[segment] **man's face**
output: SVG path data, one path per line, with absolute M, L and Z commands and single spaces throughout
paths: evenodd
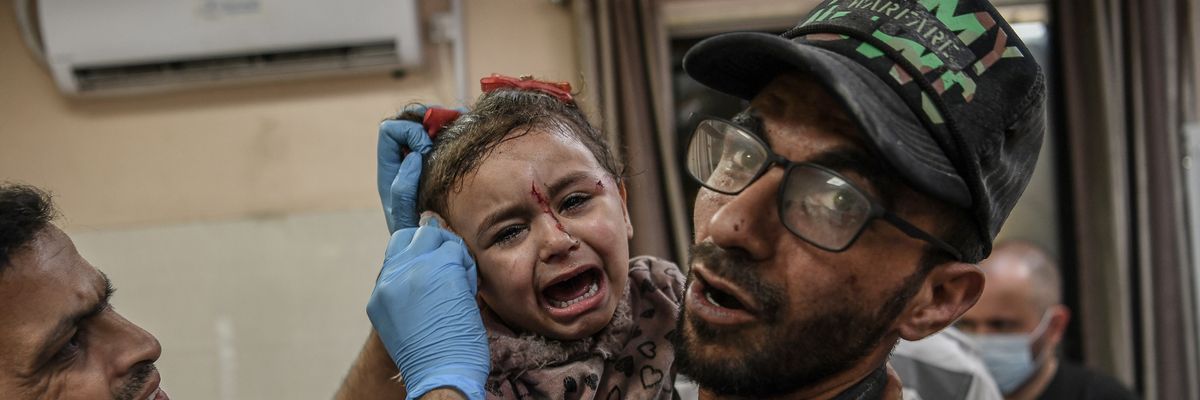
M 153 336 L 120 316 L 108 303 L 111 287 L 106 277 L 81 257 L 65 233 L 52 226 L 43 230 L 27 248 L 18 250 L 0 273 L 0 346 L 0 389 L 6 399 L 167 399 L 159 388 L 160 377 L 153 364 L 160 355 L 161 347 Z
M 820 250 L 788 231 L 780 221 L 776 202 L 785 170 L 774 167 L 738 195 L 725 195 L 703 189 L 697 196 L 694 219 L 696 234 L 687 296 L 679 325 L 680 369 L 703 387 L 716 393 L 762 397 L 814 388 L 848 371 L 880 366 L 897 337 L 893 325 L 924 278 L 917 270 L 925 248 L 924 243 L 907 236 L 889 224 L 874 220 L 848 249 L 841 253 Z M 784 75 L 772 82 L 751 103 L 763 121 L 763 136 L 774 152 L 793 161 L 871 159 L 853 124 L 826 91 L 810 79 L 796 75 Z M 876 170 L 842 161 L 840 166 L 828 165 L 876 199 L 883 199 Z M 884 205 L 924 230 L 935 233 L 933 209 L 898 201 Z

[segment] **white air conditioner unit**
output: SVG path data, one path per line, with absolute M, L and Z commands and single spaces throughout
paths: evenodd
M 72 94 L 115 94 L 155 91 L 201 85 L 405 68 L 421 63 L 420 25 L 416 0 L 38 0 L 40 28 L 47 63 L 61 91 Z

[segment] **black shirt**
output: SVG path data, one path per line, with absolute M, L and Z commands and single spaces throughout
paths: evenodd
M 1112 378 L 1092 371 L 1078 365 L 1064 361 L 1060 361 L 1056 374 L 1039 398 L 1041 400 L 1057 400 L 1062 399 L 1069 400 L 1073 399 L 1136 400 L 1136 395 Z

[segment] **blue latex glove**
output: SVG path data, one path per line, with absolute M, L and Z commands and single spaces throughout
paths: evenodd
M 379 128 L 377 172 L 377 184 L 390 234 L 404 228 L 416 227 L 418 223 L 416 199 L 423 158 L 433 146 L 422 123 L 403 120 L 388 120 L 381 123 Z M 421 106 L 410 106 L 409 110 L 423 114 L 427 108 Z M 407 147 L 410 151 L 407 156 L 402 156 L 401 147 Z
M 451 232 L 441 229 L 435 218 L 421 227 L 400 229 L 394 233 L 389 243 L 383 267 L 367 307 L 367 312 L 385 347 L 400 370 L 410 399 L 416 398 L 433 389 L 450 386 L 456 388 L 472 400 L 484 398 L 484 384 L 489 373 L 490 359 L 486 334 L 475 298 L 477 288 L 476 267 L 462 240 Z

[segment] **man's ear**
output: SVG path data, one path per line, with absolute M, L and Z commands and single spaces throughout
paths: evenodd
M 627 193 L 623 178 L 614 178 L 614 180 L 618 189 L 621 200 L 622 210 L 624 220 L 627 230 L 627 240 L 631 240 L 634 233 L 629 214 L 627 202 Z
M 933 267 L 922 284 L 921 288 L 911 301 L 908 307 L 897 322 L 897 330 L 901 338 L 911 341 L 918 340 L 940 331 L 954 322 L 977 302 L 985 285 L 985 276 L 976 265 L 954 261 L 949 261 Z
M 1047 347 L 1055 348 L 1061 340 L 1069 323 L 1071 316 L 1071 310 L 1062 304 L 1058 304 L 1048 308 L 1046 312 L 1050 313 L 1048 324 L 1046 331 L 1043 336 L 1048 343 Z

